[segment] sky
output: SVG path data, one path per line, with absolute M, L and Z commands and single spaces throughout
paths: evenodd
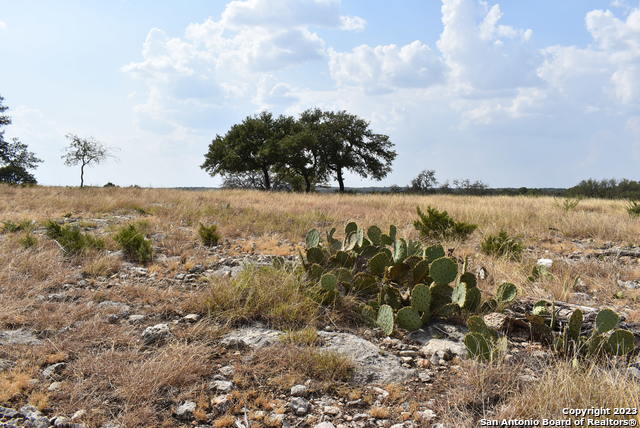
M 440 182 L 462 179 L 480 180 L 494 187 L 568 187 L 586 178 L 640 178 L 640 5 L 637 0 L 498 0 L 237 0 L 231 1 L 103 0 L 0 0 L 0 94 L 14 123 L 6 129 L 6 137 L 18 137 L 44 160 L 34 175 L 44 185 L 78 185 L 80 169 L 65 166 L 60 158 L 69 133 L 95 138 L 110 147 L 115 157 L 86 171 L 85 180 L 90 185 L 116 184 L 159 187 L 220 186 L 221 178 L 208 176 L 200 167 L 211 140 L 248 116 L 264 111 L 295 115 L 310 107 L 349 111 L 369 121 L 374 132 L 388 134 L 398 154 L 388 177 L 377 183 L 348 174 L 346 186 L 405 185 L 423 169 L 434 169 Z

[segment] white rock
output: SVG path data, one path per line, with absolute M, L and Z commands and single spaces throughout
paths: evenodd
M 553 264 L 553 259 L 541 258 L 539 259 L 538 259 L 536 264 L 539 266 L 543 266 L 546 268 L 551 268 Z
M 308 392 L 308 388 L 304 385 L 295 385 L 291 387 L 290 394 L 291 395 L 295 397 L 302 397 L 306 396 Z
M 71 416 L 71 420 L 75 420 L 81 418 L 87 414 L 86 410 L 82 409 L 77 411 Z
M 156 325 L 147 327 L 143 332 L 142 335 L 143 342 L 148 345 L 159 341 L 167 337 L 171 333 L 167 324 L 158 324 Z
M 175 416 L 181 419 L 192 419 L 193 413 L 196 409 L 196 403 L 192 401 L 186 401 L 177 408 L 175 412 Z
M 215 380 L 209 384 L 209 388 L 216 391 L 225 393 L 230 391 L 233 387 L 233 383 L 229 381 L 217 380 Z
M 200 315 L 196 314 L 189 314 L 185 316 L 184 315 L 183 320 L 187 322 L 194 323 L 198 321 L 200 319 Z

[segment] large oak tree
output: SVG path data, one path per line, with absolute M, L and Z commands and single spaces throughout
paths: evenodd
M 335 112 L 310 109 L 301 114 L 297 120 L 290 116 L 275 117 L 267 112 L 245 118 L 242 123 L 234 125 L 224 136 L 217 135 L 210 145 L 201 167 L 212 175 L 221 175 L 228 178 L 243 177 L 240 181 L 265 190 L 273 189 L 274 178 L 278 181 L 291 181 L 298 177 L 304 182 L 304 189 L 308 192 L 318 183 L 334 178 L 338 181 L 340 191 L 344 193 L 344 173 L 350 171 L 366 178 L 383 179 L 391 170 L 391 164 L 397 155 L 387 135 L 373 133 L 367 121 L 343 111 Z M 262 176 L 258 184 L 255 179 L 258 175 Z M 246 176 L 252 180 L 246 181 Z

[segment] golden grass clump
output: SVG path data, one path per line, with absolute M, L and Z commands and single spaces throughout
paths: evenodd
M 213 279 L 206 298 L 206 303 L 209 309 L 211 316 L 230 325 L 238 325 L 255 321 L 266 322 L 270 327 L 289 329 L 302 327 L 315 324 L 319 310 L 319 304 L 309 297 L 300 273 L 290 272 L 269 267 L 248 266 L 234 279 Z

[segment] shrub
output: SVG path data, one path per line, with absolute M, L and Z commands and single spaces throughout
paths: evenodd
M 29 232 L 23 236 L 19 241 L 20 244 L 26 249 L 30 248 L 36 245 L 37 244 L 37 240 L 35 236 L 34 236 Z
M 561 203 L 557 203 L 559 204 L 557 205 L 565 211 L 571 211 L 575 209 L 580 202 L 582 198 L 581 197 L 577 197 L 575 198 L 567 198 L 563 199 Z
M 206 226 L 200 223 L 198 233 L 200 237 L 203 244 L 209 247 L 218 245 L 218 243 L 221 237 L 217 231 L 217 227 L 215 224 L 208 226 Z
M 33 228 L 34 224 L 31 220 L 22 220 L 18 222 L 15 222 L 11 220 L 7 220 L 2 222 L 2 226 L 0 228 L 0 232 L 5 233 L 13 233 L 23 231 L 29 231 Z
M 640 201 L 636 200 L 630 200 L 626 208 L 629 215 L 633 217 L 637 217 L 640 216 Z
M 511 237 L 503 230 L 496 234 L 487 236 L 481 244 L 481 249 L 483 253 L 489 255 L 508 258 L 514 260 L 519 260 L 522 254 L 523 246 L 520 239 L 516 237 Z
M 78 255 L 85 252 L 90 249 L 104 249 L 104 241 L 89 234 L 83 233 L 81 231 L 78 227 L 69 225 L 61 225 L 53 221 L 49 221 L 46 225 L 47 233 L 48 237 L 56 241 L 67 254 L 72 255 Z
M 141 263 L 146 263 L 152 260 L 153 252 L 150 240 L 145 237 L 138 229 L 135 225 L 131 224 L 120 229 L 114 237 L 114 241 L 119 245 L 127 259 Z
M 420 235 L 423 239 L 432 240 L 457 239 L 464 240 L 477 228 L 477 225 L 461 222 L 457 222 L 450 217 L 446 211 L 439 211 L 435 208 L 429 206 L 425 215 L 418 206 L 417 212 L 420 219 L 414 222 L 414 227 L 419 231 Z

